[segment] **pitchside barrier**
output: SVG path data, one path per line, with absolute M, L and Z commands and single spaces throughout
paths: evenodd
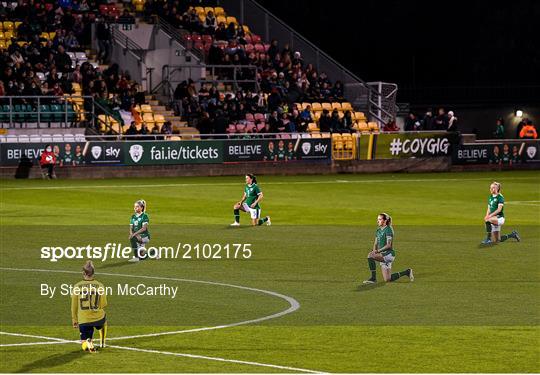
M 496 166 L 510 166 L 522 164 L 540 163 L 540 140 L 519 140 L 493 140 L 477 141 L 473 143 L 467 143 L 459 144 L 454 150 L 452 157 L 452 163 L 460 165 L 473 165 L 484 164 Z
M 325 161 L 329 162 L 331 158 L 331 138 L 297 138 L 224 139 L 189 141 L 99 141 L 51 143 L 54 152 L 57 156 L 57 164 L 61 166 L 108 165 L 160 165 L 183 164 L 211 164 L 245 162 L 264 162 Z M 37 165 L 41 153 L 47 144 L 43 143 L 0 143 L 0 166 L 16 166 L 22 162 L 30 163 Z

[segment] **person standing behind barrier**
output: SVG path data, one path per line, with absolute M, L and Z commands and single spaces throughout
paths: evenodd
M 536 129 L 531 120 L 527 120 L 527 121 L 521 130 L 519 134 L 519 138 L 522 139 L 537 139 L 538 137 Z
M 111 34 L 109 29 L 107 25 L 101 20 L 97 23 L 96 34 L 97 39 L 99 52 L 98 53 L 98 61 L 102 64 L 107 64 L 110 58 L 112 45 L 111 42 Z

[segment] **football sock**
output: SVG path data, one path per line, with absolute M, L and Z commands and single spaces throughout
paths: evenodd
M 107 324 L 105 323 L 102 328 L 98 330 L 100 338 L 100 344 L 101 348 L 104 348 L 105 346 L 106 335 L 107 329 Z
M 407 269 L 407 270 L 395 273 L 394 272 L 391 276 L 391 281 L 394 281 L 398 279 L 403 276 L 408 276 L 410 273 L 410 269 Z
M 130 239 L 131 247 L 133 249 L 134 257 L 138 257 L 138 255 L 137 250 L 139 246 L 138 243 L 137 239 L 134 237 Z
M 376 265 L 375 260 L 371 259 L 373 258 L 368 258 L 368 265 L 371 272 L 371 279 L 374 280 L 376 279 Z
M 504 234 L 506 235 L 501 235 L 500 240 L 502 242 L 506 241 L 507 239 L 512 238 L 512 235 L 510 234 Z
M 492 224 L 489 222 L 485 222 L 485 224 L 487 235 L 486 239 L 489 240 L 491 237 L 491 228 Z
M 258 225 L 261 225 L 268 221 L 268 217 L 264 217 L 266 218 L 260 219 L 258 221 Z
M 239 223 L 240 219 L 240 211 L 239 209 L 235 209 L 234 212 L 235 222 Z

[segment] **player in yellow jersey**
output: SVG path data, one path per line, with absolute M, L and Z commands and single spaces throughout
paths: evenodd
M 104 285 L 94 279 L 94 274 L 95 270 L 92 261 L 88 260 L 83 267 L 83 280 L 77 283 L 73 288 L 71 299 L 71 306 L 72 324 L 74 328 L 79 328 L 82 349 L 94 353 L 97 349 L 93 343 L 93 337 L 94 329 L 98 330 L 100 337 L 100 348 L 105 347 L 106 334 L 107 330 L 106 315 L 104 309 L 107 305 L 107 300 Z

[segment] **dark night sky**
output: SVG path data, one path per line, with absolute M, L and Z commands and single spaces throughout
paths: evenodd
M 540 1 L 528 0 L 506 1 L 498 5 L 494 1 L 472 0 L 467 2 L 449 1 L 426 1 L 370 0 L 354 1 L 260 0 L 261 4 L 332 56 L 364 80 L 381 80 L 398 83 L 401 88 L 414 87 L 418 88 L 448 86 L 504 86 L 540 85 Z

